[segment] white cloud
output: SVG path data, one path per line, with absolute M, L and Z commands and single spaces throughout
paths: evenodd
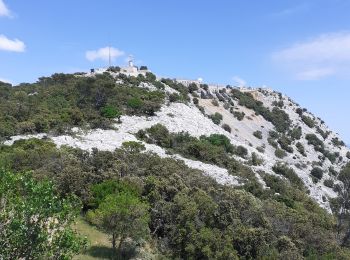
M 103 61 L 108 61 L 109 59 L 109 54 L 110 56 L 112 61 L 113 61 L 119 57 L 123 56 L 125 53 L 122 51 L 116 48 L 112 47 L 105 47 L 97 50 L 93 50 L 89 51 L 86 52 L 86 58 L 90 61 L 94 61 L 98 59 L 105 60 Z
M 239 86 L 237 87 L 241 87 L 246 86 L 247 82 L 243 79 L 238 76 L 235 76 L 232 78 L 234 82 Z
M 330 76 L 339 76 L 350 72 L 350 32 L 342 32 L 338 33 L 324 34 L 307 41 L 295 44 L 292 46 L 274 53 L 272 56 L 274 61 L 280 66 L 284 66 L 295 74 L 296 79 L 303 80 L 315 80 Z
M 0 16 L 2 16 L 11 17 L 11 13 L 10 11 L 7 7 L 3 1 L 4 0 L 0 0 Z
M 296 78 L 296 79 L 303 80 L 316 80 L 329 76 L 334 75 L 335 73 L 334 69 L 330 68 L 321 68 L 317 69 L 318 68 L 304 71 L 297 73 Z
M 12 40 L 7 38 L 5 35 L 0 35 L 0 50 L 16 52 L 24 52 L 25 50 L 25 44 L 21 41 L 17 39 Z

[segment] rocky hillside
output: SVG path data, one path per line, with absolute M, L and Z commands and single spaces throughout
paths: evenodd
M 284 178 L 279 172 L 278 168 L 285 164 L 294 171 L 304 184 L 310 196 L 314 199 L 323 207 L 330 211 L 329 198 L 336 198 L 338 185 L 337 175 L 350 159 L 350 152 L 337 134 L 331 131 L 323 121 L 303 108 L 286 96 L 270 89 L 258 88 L 243 88 L 211 86 L 194 81 L 185 85 L 169 79 L 157 79 L 152 83 L 144 81 L 137 82 L 137 87 L 147 91 L 160 91 L 164 93 L 166 98 L 159 111 L 152 115 L 122 115 L 119 123 L 115 123 L 113 130 L 100 129 L 90 130 L 75 127 L 71 129 L 72 134 L 56 135 L 49 134 L 49 138 L 53 140 L 58 146 L 66 145 L 88 150 L 94 149 L 113 151 L 127 141 L 137 141 L 136 133 L 158 124 L 165 126 L 171 133 L 187 132 L 190 136 L 199 137 L 203 135 L 220 134 L 227 136 L 232 144 L 242 150 L 242 154 L 233 154 L 232 157 L 253 169 L 259 182 L 268 189 L 261 175 L 266 173 Z M 164 148 L 156 145 L 145 143 L 147 149 L 163 157 L 171 157 L 183 160 L 188 166 L 202 171 L 216 180 L 219 184 L 240 185 L 248 180 L 229 174 L 227 169 L 186 158 L 178 154 L 168 154 Z M 4 143 L 9 146 L 16 140 L 34 137 L 43 137 L 48 134 L 40 133 L 33 135 L 22 135 L 12 136 Z M 107 72 L 121 85 L 128 83 L 119 73 Z M 97 73 L 74 75 L 78 77 L 93 77 L 105 71 L 101 70 Z M 28 93 L 33 96 L 38 93 Z
M 346 218 L 349 196 L 347 192 L 350 177 L 350 152 L 339 136 L 330 130 L 324 122 L 284 95 L 269 89 L 238 88 L 229 86 L 214 86 L 196 82 L 158 78 L 149 71 L 139 75 L 126 75 L 112 68 L 89 73 L 59 74 L 41 78 L 36 83 L 14 86 L 0 82 L 0 166 L 15 172 L 31 171 L 36 179 L 52 179 L 58 190 L 64 196 L 73 193 L 82 201 L 84 218 L 90 223 L 98 226 L 95 213 L 108 194 L 95 194 L 102 189 L 112 193 L 117 189 L 126 190 L 148 210 L 149 219 L 144 218 L 143 232 L 154 240 L 148 251 L 172 258 L 193 259 L 282 259 L 301 259 L 309 257 L 313 259 L 348 259 L 349 230 Z M 117 185 L 111 191 L 108 185 Z

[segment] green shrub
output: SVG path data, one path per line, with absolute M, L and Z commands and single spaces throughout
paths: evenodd
M 302 189 L 304 188 L 304 184 L 303 182 L 298 176 L 293 169 L 288 167 L 284 164 L 280 163 L 277 163 L 277 164 L 273 166 L 272 170 L 277 174 L 281 175 L 287 178 L 291 183 L 293 185 L 300 189 Z
M 171 93 L 169 96 L 169 101 L 172 102 L 178 102 L 181 98 L 179 94 L 175 93 Z
M 118 108 L 117 108 L 113 106 L 110 105 L 103 107 L 101 110 L 102 117 L 103 116 L 107 118 L 119 118 L 121 115 L 121 113 Z
M 247 148 L 246 148 L 242 146 L 237 146 L 234 152 L 235 154 L 243 158 L 244 158 L 248 155 L 248 151 Z
M 300 140 L 300 139 L 302 135 L 302 131 L 301 127 L 297 127 L 293 129 L 290 133 L 291 138 L 294 140 Z
M 307 134 L 306 137 L 305 137 L 308 142 L 309 145 L 313 145 L 316 152 L 317 151 L 323 153 L 324 151 L 324 145 L 323 141 L 322 141 L 314 134 Z
M 263 138 L 262 133 L 262 132 L 258 130 L 253 133 L 253 134 L 256 138 L 261 139 Z
M 244 119 L 245 115 L 245 113 L 243 112 L 234 111 L 233 113 L 234 117 L 238 119 L 240 121 L 242 121 Z
M 324 181 L 324 185 L 329 188 L 333 188 L 334 186 L 334 181 L 331 179 L 325 179 Z
M 193 98 L 193 103 L 196 105 L 198 105 L 199 101 L 198 98 Z
M 316 182 L 321 179 L 322 179 L 323 175 L 323 170 L 321 168 L 317 167 L 316 167 L 312 169 L 310 173 L 311 173 L 311 175 L 315 177 L 317 179 Z
M 287 156 L 286 152 L 285 151 L 278 148 L 275 150 L 275 156 L 281 159 Z
M 223 118 L 223 117 L 220 113 L 216 112 L 216 113 L 211 115 L 210 117 L 213 122 L 218 125 L 219 125 L 221 121 Z
M 222 127 L 224 130 L 230 133 L 232 132 L 230 131 L 232 131 L 230 126 L 226 124 L 223 124 Z
M 212 99 L 211 103 L 215 106 L 219 106 L 219 104 L 217 100 L 216 99 Z
M 198 87 L 196 83 L 190 83 L 188 89 L 190 93 L 194 93 L 193 92 L 198 90 Z
M 293 153 L 294 151 L 292 147 L 290 146 L 292 142 L 290 139 L 283 135 L 278 141 L 279 145 L 280 143 L 281 148 L 289 153 Z
M 143 105 L 143 103 L 141 99 L 136 97 L 132 98 L 131 98 L 127 101 L 127 105 L 131 108 L 136 110 L 141 108 Z
M 316 124 L 314 120 L 311 118 L 307 116 L 303 115 L 302 117 L 302 121 L 309 127 L 311 128 L 315 127 L 315 123 Z
M 303 145 L 299 142 L 297 142 L 296 145 L 297 148 L 299 153 L 304 156 L 306 157 L 305 149 Z

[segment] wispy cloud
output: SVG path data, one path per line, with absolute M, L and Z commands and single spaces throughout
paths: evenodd
M 295 78 L 301 80 L 315 80 L 331 76 L 339 76 L 350 72 L 350 32 L 342 32 L 336 33 L 324 34 L 310 40 L 294 44 L 290 47 L 278 51 L 272 54 L 272 58 L 279 66 L 283 66 L 294 73 Z
M 122 51 L 116 48 L 112 47 L 105 47 L 97 50 L 91 50 L 86 52 L 86 58 L 90 61 L 94 61 L 100 59 L 106 61 L 110 60 L 109 59 L 110 56 L 111 58 L 111 60 L 114 61 L 118 58 L 126 54 Z
M 247 82 L 245 80 L 238 76 L 234 76 L 232 79 L 235 83 L 236 84 L 240 87 L 246 86 L 247 84 Z
M 26 47 L 24 43 L 21 41 L 17 39 L 12 40 L 8 38 L 4 35 L 0 35 L 0 50 L 14 52 L 24 52 Z
M 7 7 L 3 1 L 4 0 L 0 0 L 0 16 L 11 17 L 11 13 L 9 9 Z

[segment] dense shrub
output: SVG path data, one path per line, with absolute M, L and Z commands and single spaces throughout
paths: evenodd
M 298 127 L 294 128 L 294 129 L 290 131 L 290 135 L 293 140 L 300 140 L 300 139 L 302 135 L 302 131 L 301 127 Z
M 286 152 L 285 151 L 278 148 L 275 150 L 275 156 L 278 158 L 282 159 L 287 156 Z
M 304 156 L 306 157 L 305 149 L 303 145 L 299 142 L 297 142 L 296 145 L 297 148 L 299 153 Z
M 307 134 L 306 137 L 305 137 L 308 142 L 309 145 L 313 145 L 316 152 L 317 151 L 323 153 L 324 151 L 324 145 L 323 141 L 320 140 L 316 135 L 312 134 Z
M 262 132 L 258 130 L 253 133 L 253 134 L 256 138 L 261 139 L 263 138 L 262 133 Z
M 240 121 L 242 121 L 244 119 L 245 115 L 245 113 L 243 112 L 234 111 L 233 113 L 234 117 L 238 119 Z
M 316 167 L 312 169 L 310 173 L 311 173 L 311 175 L 315 177 L 317 180 L 317 181 L 321 179 L 322 179 L 323 175 L 323 170 L 321 168 L 317 167 Z
M 14 144 L 14 146 L 0 146 L 0 162 L 6 162 L 7 166 L 21 171 L 30 168 L 36 178 L 49 178 L 56 183 L 60 193 L 65 194 L 73 192 L 83 200 L 85 210 L 97 207 L 94 192 L 91 187 L 109 180 L 131 185 L 140 200 L 150 205 L 150 215 L 149 230 L 161 257 L 172 259 L 261 259 L 301 258 L 322 259 L 331 255 L 331 259 L 346 259 L 347 250 L 337 245 L 334 218 L 322 209 L 301 190 L 291 186 L 289 182 L 271 175 L 262 175 L 269 189 L 264 190 L 254 177 L 241 188 L 220 185 L 210 178 L 205 176 L 200 171 L 187 168 L 183 162 L 168 158 L 161 158 L 153 154 L 136 152 L 131 154 L 124 149 L 107 152 L 94 150 L 90 153 L 78 149 L 66 148 L 57 149 L 55 145 L 45 140 L 25 140 Z M 228 141 L 223 137 L 216 136 L 211 138 L 196 139 L 184 134 L 175 134 L 178 146 L 174 142 L 172 146 L 184 152 L 196 142 L 201 143 L 197 147 L 206 149 L 197 154 L 225 164 L 235 176 L 255 176 L 251 171 L 234 160 L 225 153 L 224 144 Z M 98 190 L 108 194 L 110 190 L 108 186 L 103 186 Z M 132 228 L 131 218 L 127 224 Z M 342 181 L 347 175 L 343 174 Z M 99 197 L 103 201 L 104 195 Z
M 230 126 L 226 124 L 223 124 L 222 127 L 224 130 L 230 133 L 232 132 L 230 131 L 232 131 Z
M 292 141 L 287 137 L 283 135 L 279 140 L 278 138 L 278 143 L 280 144 L 281 148 L 289 153 L 293 153 L 294 150 L 293 149 L 290 145 L 291 145 Z
M 220 124 L 220 123 L 223 118 L 223 117 L 220 113 L 216 112 L 217 113 L 212 114 L 210 117 L 213 122 L 218 125 Z
M 196 105 L 198 105 L 199 101 L 198 98 L 193 98 L 193 103 Z
M 190 83 L 188 89 L 190 93 L 194 93 L 193 92 L 198 90 L 198 87 L 196 83 Z
M 281 175 L 287 178 L 291 183 L 291 184 L 300 189 L 304 189 L 304 184 L 303 182 L 298 176 L 293 169 L 288 167 L 284 164 L 280 163 L 277 163 L 277 164 L 273 166 L 272 170 L 277 174 Z
M 309 127 L 311 128 L 315 127 L 315 123 L 316 124 L 314 120 L 311 118 L 307 116 L 303 115 L 302 118 L 303 122 Z

